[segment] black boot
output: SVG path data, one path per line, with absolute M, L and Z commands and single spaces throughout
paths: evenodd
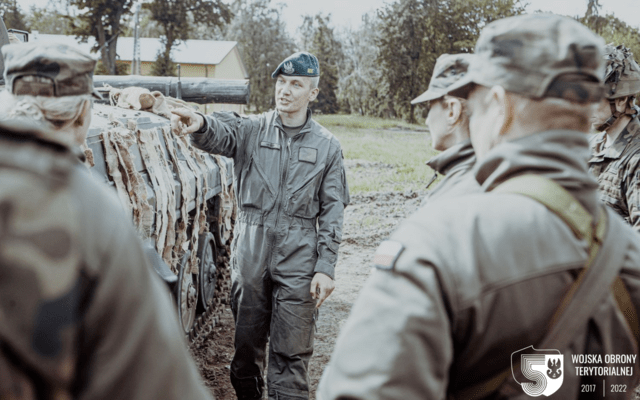
M 232 384 L 235 390 L 238 400 L 258 400 L 262 399 L 262 395 L 264 383 L 263 379 L 261 376 L 245 378 L 236 378 L 231 372 L 230 379 Z

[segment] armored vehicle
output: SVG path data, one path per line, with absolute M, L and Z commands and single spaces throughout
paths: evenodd
M 228 103 L 247 104 L 249 95 L 249 86 L 246 80 L 237 81 L 196 78 L 182 80 L 169 77 L 111 76 L 95 76 L 94 84 L 106 98 L 104 104 L 94 104 L 91 125 L 84 148 L 85 163 L 95 178 L 114 188 L 124 208 L 131 217 L 146 247 L 146 252 L 155 270 L 168 285 L 176 302 L 182 327 L 193 344 L 203 331 L 212 328 L 222 310 L 221 304 L 226 303 L 229 291 L 229 251 L 235 215 L 235 202 L 231 160 L 220 156 L 213 156 L 192 147 L 188 138 L 176 134 L 172 131 L 169 119 L 156 113 L 113 106 L 113 89 L 103 87 L 105 83 L 114 88 L 138 87 L 156 91 L 160 90 L 164 95 L 181 97 L 183 82 L 186 100 L 197 103 L 223 102 Z M 0 18 L 0 47 L 8 42 L 8 32 Z M 28 34 L 23 32 L 19 40 L 28 41 Z
M 216 157 L 193 148 L 186 138 L 177 136 L 172 133 L 168 119 L 149 112 L 125 109 L 108 105 L 94 104 L 91 126 L 87 136 L 86 161 L 94 177 L 113 187 L 148 247 L 147 253 L 157 272 L 169 284 L 178 306 L 178 311 L 183 328 L 194 339 L 198 332 L 192 329 L 198 313 L 217 313 L 220 309 L 219 305 L 225 302 L 229 287 L 228 258 L 235 206 L 233 192 L 232 160 L 222 157 Z

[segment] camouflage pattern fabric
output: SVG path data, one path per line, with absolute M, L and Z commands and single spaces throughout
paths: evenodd
M 0 293 L 0 399 L 78 399 L 82 400 L 133 399 L 211 399 L 187 350 L 174 307 L 164 284 L 146 261 L 140 241 L 113 192 L 95 182 L 73 153 L 63 146 L 46 140 L 47 136 L 32 128 L 27 129 L 0 124 Z
M 481 397 L 455 396 L 458 392 L 482 383 L 511 367 L 511 353 L 540 342 L 546 336 L 548 324 L 579 269 L 583 267 L 587 258 L 586 245 L 557 215 L 535 200 L 516 194 L 487 192 L 494 187 L 520 174 L 533 174 L 553 180 L 567 190 L 594 216 L 601 208 L 597 195 L 597 186 L 586 165 L 589 149 L 584 133 L 562 130 L 538 133 L 499 144 L 476 164 L 473 172 L 481 187 L 479 193 L 432 202 L 403 223 L 378 250 L 375 270 L 361 291 L 338 337 L 332 357 L 318 386 L 317 397 L 325 400 L 344 399 L 380 400 L 387 399 L 530 399 L 522 390 L 508 397 L 492 393 Z M 626 321 L 613 295 L 607 296 L 592 314 L 589 324 L 577 331 L 569 348 L 558 348 L 564 355 L 563 385 L 551 398 L 574 400 L 586 398 L 580 391 L 585 378 L 577 375 L 569 354 L 636 354 L 637 349 Z M 630 293 L 632 306 L 640 308 L 640 236 L 608 209 L 607 216 L 612 231 L 629 242 L 620 276 Z M 637 384 L 637 376 L 607 375 L 598 378 L 601 385 L 621 384 L 631 388 Z M 627 399 L 628 393 L 607 393 L 607 399 Z M 605 244 L 618 237 L 606 236 Z M 640 366 L 636 360 L 634 371 Z
M 590 171 L 596 176 L 599 186 L 600 197 L 603 202 L 613 209 L 638 231 L 640 230 L 640 121 L 636 116 L 628 124 L 611 146 L 604 147 L 606 132 L 599 133 L 592 141 L 592 156 L 589 161 Z
M 438 99 L 446 95 L 448 87 L 463 77 L 467 72 L 472 55 L 470 54 L 443 54 L 438 58 L 434 67 L 434 71 L 427 91 L 423 93 L 418 97 L 411 101 L 411 105 Z
M 613 99 L 626 96 L 632 96 L 640 92 L 640 67 L 634 59 L 632 54 L 629 49 L 622 45 L 615 47 L 610 44 L 606 46 L 606 55 L 607 65 L 605 74 L 606 98 Z
M 76 48 L 62 44 L 40 43 L 21 43 L 2 46 L 2 52 L 5 67 L 4 76 L 7 88 L 15 95 L 30 95 L 51 96 L 55 97 L 90 94 L 99 99 L 103 98 L 93 87 L 93 73 L 97 62 L 90 55 Z
M 533 98 L 556 97 L 580 103 L 597 102 L 603 97 L 604 89 L 601 83 L 604 72 L 604 61 L 602 57 L 605 45 L 603 39 L 575 20 L 561 16 L 545 14 L 531 14 L 507 18 L 488 24 L 483 30 L 477 42 L 474 55 L 467 74 L 449 88 L 448 94 L 459 97 L 466 98 L 474 84 L 490 87 L 497 85 L 502 86 L 505 90 Z M 560 76 L 569 74 L 571 79 L 563 80 Z

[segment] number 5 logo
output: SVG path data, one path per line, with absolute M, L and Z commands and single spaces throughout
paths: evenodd
M 515 381 L 520 385 L 525 393 L 530 396 L 535 397 L 543 395 L 548 397 L 557 391 L 562 385 L 564 376 L 563 372 L 564 364 L 564 358 L 560 351 L 554 349 L 542 350 L 537 350 L 532 346 L 525 348 L 512 353 L 511 360 L 512 373 Z

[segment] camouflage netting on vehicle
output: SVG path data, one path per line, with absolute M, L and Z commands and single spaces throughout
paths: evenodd
M 207 190 L 210 186 L 207 171 L 215 168 L 212 161 L 199 150 L 193 147 L 179 129 L 172 130 L 168 120 L 165 126 L 148 129 L 138 129 L 134 120 L 129 120 L 126 127 L 119 119 L 109 117 L 112 127 L 101 132 L 109 178 L 114 182 L 119 199 L 137 227 L 142 237 L 153 239 L 157 251 L 174 273 L 179 272 L 181 255 L 190 250 L 189 265 L 191 274 L 199 273 L 198 242 L 201 234 L 209 230 L 207 219 Z M 142 88 L 112 89 L 110 96 L 112 105 L 124 108 L 148 111 L 170 119 L 170 108 L 187 106 L 183 101 L 165 97 L 159 92 L 152 93 Z M 235 212 L 232 191 L 223 183 L 221 198 L 222 216 L 225 234 L 224 240 L 229 239 L 232 218 Z M 149 202 L 143 176 L 136 168 L 133 153 L 129 150 L 135 143 L 138 147 L 155 196 L 155 213 Z M 217 155 L 214 159 L 219 169 L 221 182 L 227 182 L 227 164 Z M 174 169 L 180 184 L 179 204 L 176 204 L 176 188 L 174 184 Z M 190 221 L 189 205 L 195 201 L 195 214 Z M 189 177 L 195 177 L 195 197 L 192 190 Z M 161 137 L 166 147 L 168 158 L 163 150 Z

